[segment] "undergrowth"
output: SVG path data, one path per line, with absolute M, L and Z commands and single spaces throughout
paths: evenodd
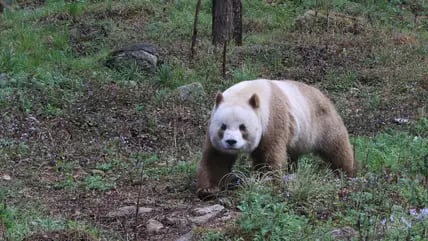
M 341 178 L 335 177 L 330 170 L 317 161 L 307 157 L 300 161 L 295 173 L 286 175 L 280 180 L 269 178 L 255 178 L 251 176 L 244 178 L 238 208 L 242 212 L 236 224 L 225 232 L 221 233 L 222 237 L 228 240 L 328 240 L 335 239 L 333 234 L 351 226 L 352 233 L 341 238 L 356 240 L 425 240 L 428 236 L 428 219 L 421 214 L 421 210 L 428 207 L 427 180 L 426 170 L 428 147 L 428 139 L 399 132 L 381 133 L 371 138 L 361 137 L 357 138 L 355 142 L 357 158 L 361 161 L 360 166 L 360 173 L 357 178 Z M 221 235 L 217 233 L 211 237 L 216 237 Z
M 427 219 L 418 220 L 419 211 L 428 207 L 427 189 L 428 185 L 428 139 L 426 64 L 428 34 L 427 1 L 381 0 L 311 0 L 243 1 L 244 46 L 229 45 L 226 80 L 221 77 L 221 52 L 211 45 L 211 1 L 203 0 L 199 20 L 199 32 L 194 59 L 189 59 L 189 44 L 192 33 L 195 1 L 104 0 L 62 1 L 10 1 L 30 5 L 4 10 L 0 17 L 0 182 L 0 229 L 9 240 L 21 240 L 33 232 L 75 228 L 87 230 L 96 237 L 104 237 L 101 233 L 105 223 L 99 223 L 99 213 L 79 214 L 84 223 L 49 216 L 52 201 L 65 209 L 70 209 L 69 201 L 50 199 L 52 192 L 86 199 L 81 202 L 99 200 L 102 195 L 123 191 L 119 196 L 130 199 L 134 185 L 146 185 L 154 190 L 164 181 L 171 182 L 167 190 L 185 190 L 186 202 L 194 197 L 193 188 L 197 162 L 200 158 L 204 132 L 215 93 L 239 81 L 256 78 L 293 79 L 312 84 L 329 94 L 352 134 L 358 135 L 353 142 L 360 165 L 356 179 L 337 178 L 315 157 L 304 157 L 294 174 L 286 176 L 285 180 L 253 176 L 246 169 L 243 188 L 238 190 L 235 202 L 241 214 L 237 222 L 224 229 L 208 232 L 204 240 L 331 240 L 333 232 L 349 227 L 355 232 L 349 237 L 338 238 L 349 240 L 424 240 L 428 238 Z M 153 72 L 146 72 L 133 65 L 120 70 L 106 67 L 105 60 L 113 50 L 132 43 L 149 42 L 158 45 L 162 61 Z M 204 89 L 203 99 L 190 103 L 174 100 L 177 87 L 194 82 L 200 82 Z M 129 230 L 122 222 L 110 222 L 118 229 L 117 239 L 127 239 Z M 394 117 L 403 117 L 412 123 L 397 126 L 389 120 Z M 147 199 L 164 202 L 162 195 L 148 193 Z M 318 17 L 310 16 L 315 11 Z

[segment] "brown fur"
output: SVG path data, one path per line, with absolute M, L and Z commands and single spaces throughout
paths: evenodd
M 238 155 L 234 155 L 220 152 L 213 147 L 209 139 L 208 134 L 205 143 L 202 161 L 199 164 L 197 174 L 198 188 L 197 192 L 200 198 L 205 198 L 209 197 L 220 190 L 219 187 L 220 182 L 226 174 L 230 173 L 232 167 Z
M 296 162 L 300 155 L 309 152 L 304 148 L 309 148 L 311 152 L 318 154 L 335 169 L 340 169 L 346 172 L 347 175 L 354 176 L 355 170 L 354 157 L 347 131 L 340 116 L 337 113 L 333 105 L 319 90 L 304 84 L 292 81 L 306 98 L 311 115 L 309 122 L 311 127 L 309 131 L 310 135 L 313 139 L 313 143 L 298 143 L 294 148 L 290 146 L 290 142 L 295 134 L 296 122 L 289 110 L 289 102 L 287 96 L 280 90 L 276 84 L 269 82 L 272 89 L 270 104 L 270 111 L 268 128 L 264 132 L 261 140 L 258 146 L 250 155 L 255 169 L 259 169 L 263 167 L 274 170 L 280 170 L 284 161 L 289 157 L 292 162 Z M 214 149 L 210 141 L 209 134 L 207 134 L 203 157 L 199 164 L 197 179 L 197 190 L 199 197 L 204 198 L 218 191 L 221 179 L 227 174 L 231 172 L 232 167 L 238 155 L 226 154 Z M 255 94 L 251 97 L 250 104 L 254 107 L 258 107 L 260 101 Z M 223 101 L 217 98 L 216 105 Z
M 341 118 L 338 114 L 331 101 L 323 94 L 318 89 L 298 82 L 294 82 L 309 101 L 310 106 L 312 110 L 311 124 L 315 127 L 311 129 L 317 133 L 312 134 L 316 136 L 315 143 L 316 143 L 313 152 L 321 156 L 323 160 L 331 164 L 331 168 L 335 170 L 340 169 L 344 171 L 349 176 L 355 176 L 355 163 L 353 151 L 349 139 L 348 133 Z
M 258 147 L 251 153 L 251 157 L 253 160 L 253 167 L 256 169 L 265 168 L 277 170 L 282 169 L 282 164 L 287 158 L 287 147 L 294 131 L 294 120 L 286 110 L 288 109 L 288 102 L 286 97 L 280 90 L 280 89 L 273 84 L 271 84 L 272 89 L 272 93 L 270 109 L 269 123 L 268 127 L 261 140 Z M 282 130 L 284 131 L 277 131 Z

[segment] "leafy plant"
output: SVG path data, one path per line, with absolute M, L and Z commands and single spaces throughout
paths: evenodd
M 280 198 L 272 192 L 274 191 L 261 183 L 253 183 L 245 189 L 241 195 L 242 200 L 238 207 L 241 210 L 242 214 L 237 221 L 241 231 L 247 236 L 250 236 L 252 240 L 297 240 L 303 237 L 304 226 L 307 225 L 307 218 L 295 214 L 286 202 L 280 202 Z
M 90 175 L 85 178 L 85 183 L 87 188 L 91 190 L 96 190 L 104 192 L 115 188 L 116 187 L 116 183 L 113 181 L 107 180 L 101 176 L 99 175 Z
M 285 193 L 289 205 L 293 207 L 293 210 L 303 211 L 303 212 L 307 213 L 311 211 L 319 211 L 328 210 L 336 199 L 337 193 L 337 188 L 332 181 L 334 180 L 332 171 L 325 168 L 321 168 L 313 163 L 301 160 L 294 176 L 291 176 L 290 180 L 286 181 L 284 185 Z

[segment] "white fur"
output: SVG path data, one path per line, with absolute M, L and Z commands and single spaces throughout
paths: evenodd
M 291 148 L 299 148 L 298 152 L 307 152 L 306 147 L 310 148 L 313 142 L 315 137 L 311 136 L 312 131 L 306 131 L 311 128 L 310 108 L 306 98 L 292 81 L 271 81 L 263 79 L 258 79 L 253 81 L 244 81 L 237 84 L 224 91 L 223 96 L 223 102 L 213 109 L 209 129 L 211 142 L 215 148 L 224 152 L 235 153 L 241 150 L 245 152 L 251 152 L 258 146 L 262 136 L 269 124 L 272 89 L 272 83 L 279 87 L 288 99 L 289 110 L 295 121 L 296 127 L 290 145 Z M 258 109 L 254 109 L 249 105 L 249 100 L 253 94 L 257 94 L 260 101 L 260 105 Z M 239 129 L 239 124 L 245 124 L 249 134 L 248 142 L 243 138 Z M 227 126 L 222 139 L 219 138 L 218 133 L 223 123 Z M 226 142 L 229 138 L 238 141 L 232 149 Z
M 269 81 L 264 79 L 258 79 L 253 81 L 243 81 L 236 84 L 224 91 L 223 95 L 224 97 L 224 102 L 233 105 L 247 105 L 248 101 L 252 95 L 256 93 L 261 101 L 260 102 L 260 107 L 257 113 L 261 127 L 263 132 L 267 129 L 269 118 L 270 113 L 270 109 L 271 87 Z
M 209 129 L 211 142 L 216 149 L 229 153 L 235 153 L 242 151 L 249 153 L 255 149 L 260 141 L 262 134 L 261 125 L 256 112 L 254 111 L 250 105 L 246 106 L 233 105 L 228 103 L 221 103 L 213 112 Z M 248 141 L 243 138 L 239 127 L 242 123 L 245 125 L 249 133 Z M 223 124 L 227 126 L 227 128 L 224 132 L 222 140 L 219 136 L 218 133 Z M 231 140 L 229 139 L 235 140 L 236 144 L 232 147 L 227 144 L 227 140 Z
M 209 130 L 211 142 L 216 149 L 229 153 L 235 153 L 242 151 L 249 153 L 253 151 L 258 145 L 261 139 L 263 132 L 267 129 L 269 117 L 271 90 L 270 83 L 265 80 L 257 80 L 255 81 L 244 81 L 237 84 L 224 91 L 223 96 L 223 101 L 216 107 L 212 110 L 211 120 Z M 255 109 L 248 103 L 253 94 L 257 94 L 258 98 L 261 100 L 259 108 Z M 239 128 L 240 124 L 244 124 L 248 132 L 248 140 L 244 139 Z M 220 140 L 218 133 L 223 123 L 228 127 L 224 132 L 223 138 Z M 228 138 L 238 141 L 233 147 L 227 144 Z
M 289 103 L 289 110 L 295 121 L 295 126 L 294 135 L 289 146 L 294 149 L 298 147 L 301 149 L 305 149 L 306 146 L 310 146 L 314 141 L 314 137 L 310 135 L 312 132 L 307 130 L 311 129 L 311 110 L 308 103 L 306 98 L 292 81 L 273 81 L 281 90 L 287 98 Z M 308 150 L 301 150 L 302 152 L 306 152 Z

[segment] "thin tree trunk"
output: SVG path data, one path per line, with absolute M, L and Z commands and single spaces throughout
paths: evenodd
M 197 27 L 198 17 L 200 9 L 201 4 L 201 0 L 198 0 L 197 2 L 195 14 L 194 23 L 192 39 L 191 48 L 191 53 L 190 58 L 193 59 L 195 52 L 194 48 L 196 44 L 197 34 Z
M 223 44 L 222 62 L 222 73 L 224 80 L 226 77 L 226 65 L 227 57 L 226 59 L 227 55 L 227 47 L 228 41 L 224 41 Z
M 233 38 L 235 42 L 236 45 L 241 46 L 242 44 L 242 1 L 240 0 L 233 0 Z
M 212 43 L 215 45 L 223 44 L 224 42 L 228 40 L 233 32 L 233 7 L 232 0 L 213 0 L 212 13 Z

